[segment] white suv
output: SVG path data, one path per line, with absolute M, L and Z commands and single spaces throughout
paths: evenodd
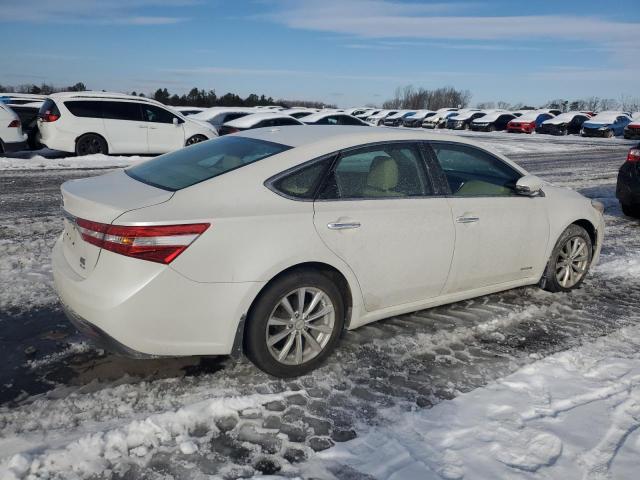
M 17 151 L 26 149 L 27 142 L 27 135 L 23 133 L 21 122 L 16 113 L 12 111 L 9 107 L 0 102 L 0 153 Z
M 97 153 L 108 154 L 161 154 L 216 137 L 216 131 L 207 125 L 190 119 L 156 101 L 144 98 L 114 93 L 96 92 L 65 92 L 51 95 L 43 104 L 39 112 L 38 125 L 41 143 L 52 149 L 84 155 Z

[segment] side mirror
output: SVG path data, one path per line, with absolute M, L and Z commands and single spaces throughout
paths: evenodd
M 174 116 L 172 122 L 174 126 L 178 126 L 181 122 L 182 123 L 179 118 L 175 117 Z
M 518 180 L 515 186 L 515 190 L 517 194 L 525 196 L 535 196 L 540 194 L 542 190 L 543 184 L 543 180 L 538 177 L 534 175 L 525 175 Z

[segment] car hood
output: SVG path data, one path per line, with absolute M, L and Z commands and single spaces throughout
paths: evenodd
M 568 121 L 565 119 L 552 118 L 552 119 L 545 120 L 543 123 L 543 125 L 563 125 L 567 123 Z
M 613 124 L 610 122 L 599 122 L 587 121 L 583 123 L 583 127 L 590 128 L 599 128 L 609 126 Z
M 198 125 L 198 126 L 206 128 L 216 134 L 217 134 L 217 131 L 213 125 L 206 121 L 193 118 L 190 115 L 189 118 L 185 118 L 185 121 L 193 123 Z

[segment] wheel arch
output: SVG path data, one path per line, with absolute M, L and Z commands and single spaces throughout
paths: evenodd
M 569 225 L 577 225 L 585 229 L 589 235 L 592 243 L 592 249 L 595 250 L 597 246 L 598 237 L 597 232 L 595 225 L 590 221 L 586 219 L 578 219 L 574 221 Z
M 249 315 L 257 301 L 265 289 L 279 279 L 296 271 L 312 271 L 319 272 L 327 276 L 334 281 L 340 292 L 344 302 L 345 328 L 349 327 L 351 321 L 353 306 L 353 294 L 352 289 L 345 275 L 337 268 L 327 263 L 315 261 L 310 261 L 289 266 L 272 277 L 259 291 L 255 296 L 247 312 L 247 316 Z

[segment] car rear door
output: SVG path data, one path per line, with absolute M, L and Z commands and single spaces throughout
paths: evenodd
M 147 104 L 143 104 L 142 109 L 146 126 L 148 130 L 148 149 L 150 154 L 160 154 L 176 150 L 185 146 L 184 120 L 165 109 L 155 105 Z M 175 118 L 177 123 L 173 124 Z
M 365 309 L 372 311 L 403 304 L 409 304 L 438 296 L 445 285 L 453 253 L 454 231 L 450 208 L 445 197 L 436 197 L 419 146 L 411 142 L 401 142 L 370 145 L 343 151 L 335 162 L 314 205 L 314 222 L 317 232 L 328 248 L 349 265 L 358 279 L 364 297 Z
M 434 170 L 438 169 L 449 192 L 448 199 L 455 225 L 455 249 L 450 273 L 444 293 L 457 293 L 519 280 L 529 277 L 544 258 L 549 235 L 548 215 L 545 196 L 532 197 L 517 195 L 513 187 L 522 174 L 500 159 L 477 147 L 451 142 L 430 142 L 433 154 Z
M 99 101 L 102 108 L 104 126 L 110 153 L 144 154 L 148 153 L 147 134 L 147 127 L 142 117 L 142 112 L 140 108 L 140 104 L 136 102 L 112 101 Z

